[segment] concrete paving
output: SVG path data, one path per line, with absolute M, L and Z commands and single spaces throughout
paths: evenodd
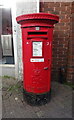
M 12 78 L 3 78 L 2 81 L 3 86 L 2 91 L 3 89 L 2 94 L 2 118 L 72 118 L 72 91 L 71 87 L 67 86 L 68 85 L 63 85 L 53 81 L 51 84 L 52 92 L 51 91 L 51 95 L 52 93 L 50 102 L 44 105 L 40 106 L 31 106 L 25 102 L 23 98 L 22 87 L 22 82 L 16 82 L 18 81 Z
M 0 64 L 0 76 L 6 76 L 4 75 L 9 76 L 15 77 L 15 65 L 13 64 Z

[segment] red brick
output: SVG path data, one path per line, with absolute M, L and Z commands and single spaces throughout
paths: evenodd
M 70 18 L 66 18 L 64 19 L 60 19 L 61 22 L 70 22 Z
M 47 2 L 49 3 L 44 3 L 42 7 L 43 7 L 42 10 L 45 10 L 43 12 L 51 13 L 56 14 L 58 14 L 60 19 L 58 24 L 55 25 L 53 36 L 53 45 L 52 49 L 53 47 L 52 52 L 52 72 L 53 70 L 52 74 L 55 75 L 51 78 L 53 79 L 56 78 L 54 79 L 58 79 L 58 71 L 59 67 L 64 66 L 68 65 L 67 66 L 67 80 L 72 80 L 73 76 L 73 72 L 72 65 L 74 66 L 74 61 L 73 63 L 74 57 L 73 58 L 74 54 L 74 49 L 72 48 L 74 45 L 72 42 L 72 38 L 74 37 L 74 34 L 72 34 L 73 26 L 72 28 L 74 19 L 74 14 L 70 14 L 74 12 L 74 1 L 73 3 L 69 2 Z M 53 72 L 56 71 L 56 74 Z
M 55 7 L 55 3 L 53 2 L 48 2 L 48 7 L 52 7 L 50 8 Z
M 71 6 L 72 2 L 59 2 L 61 3 L 61 7 L 64 6 L 64 7 L 67 6 Z
M 56 7 L 60 7 L 60 2 L 55 2 L 54 5 Z

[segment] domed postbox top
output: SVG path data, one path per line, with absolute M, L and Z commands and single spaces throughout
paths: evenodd
M 54 24 L 58 22 L 59 20 L 59 16 L 53 14 L 43 13 L 35 13 L 31 14 L 27 14 L 19 16 L 16 18 L 17 23 L 21 24 L 22 25 L 25 23 L 30 22 L 31 24 L 31 21 L 34 22 L 37 20 L 40 21 L 44 21 L 44 20 L 50 23 L 50 24 Z

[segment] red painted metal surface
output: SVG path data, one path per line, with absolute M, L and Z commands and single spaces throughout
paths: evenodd
M 52 45 L 53 29 L 53 25 L 58 22 L 59 18 L 58 16 L 50 14 L 42 13 L 35 13 L 33 14 L 23 15 L 16 18 L 17 21 L 20 25 L 21 23 L 22 35 L 22 50 L 23 56 L 22 54 L 23 66 L 23 85 L 24 89 L 28 92 L 31 92 L 37 94 L 45 93 L 50 91 L 51 85 L 51 71 L 52 55 Z M 36 48 L 36 50 L 40 49 L 40 53 L 43 54 L 38 56 L 33 55 L 35 51 L 35 48 L 33 49 L 34 46 L 32 45 L 37 45 L 36 47 L 38 47 L 38 44 L 40 45 L 41 43 L 42 47 L 42 50 L 41 48 Z M 43 59 L 45 61 L 39 61 Z M 39 41 L 40 43 L 38 43 Z M 36 52 L 35 54 L 37 54 Z

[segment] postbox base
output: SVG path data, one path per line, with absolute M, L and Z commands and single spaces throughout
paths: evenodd
M 48 92 L 42 94 L 38 94 L 30 93 L 26 91 L 23 89 L 23 95 L 24 99 L 28 104 L 36 106 L 37 105 L 41 105 L 45 104 L 49 102 L 51 98 L 51 90 Z

